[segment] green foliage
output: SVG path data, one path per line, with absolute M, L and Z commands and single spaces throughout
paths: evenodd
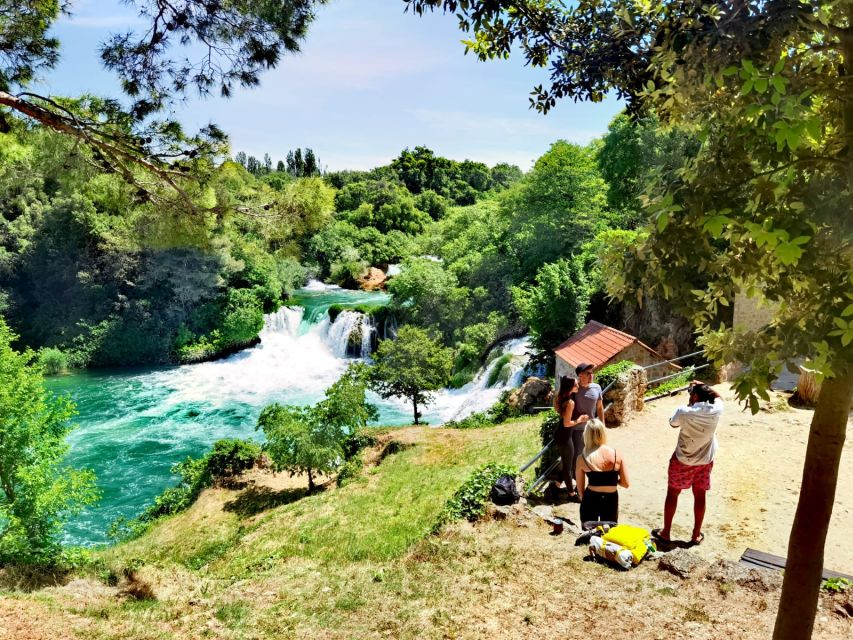
M 404 325 L 399 328 L 396 339 L 381 340 L 374 355 L 374 364 L 370 370 L 371 387 L 384 398 L 393 397 L 401 397 L 409 399 L 413 403 L 414 423 L 419 424 L 420 413 L 417 408 L 429 403 L 432 398 L 431 392 L 442 388 L 450 378 L 452 367 L 452 351 L 444 347 L 426 331 L 410 325 Z
M 66 373 L 69 368 L 69 355 L 57 348 L 42 348 L 38 354 L 38 363 L 46 374 L 51 375 L 56 375 Z
M 623 373 L 629 371 L 632 367 L 636 366 L 634 362 L 627 360 L 622 360 L 612 364 L 607 365 L 596 371 L 596 381 L 603 389 L 615 381 L 618 376 Z
M 401 273 L 389 282 L 388 289 L 392 294 L 395 313 L 402 321 L 424 328 L 438 329 L 448 341 L 455 331 L 463 326 L 467 308 L 471 301 L 472 293 L 469 289 L 460 287 L 454 275 L 445 269 L 442 263 L 423 258 L 417 258 L 404 261 Z
M 575 253 L 586 240 L 590 239 L 606 225 L 605 198 L 606 185 L 600 175 L 594 153 L 591 149 L 560 141 L 553 144 L 549 151 L 537 160 L 532 171 L 501 197 L 501 214 L 506 220 L 505 251 L 511 261 L 517 282 L 529 282 L 543 265 Z
M 694 374 L 692 369 L 688 369 L 682 373 L 653 387 L 647 389 L 645 396 L 647 397 L 667 393 L 687 386 L 693 378 Z
M 536 284 L 528 287 L 516 287 L 512 289 L 514 303 L 522 319 L 529 327 L 536 343 L 540 348 L 547 349 L 554 347 L 568 338 L 583 325 L 589 300 L 589 292 L 582 267 L 577 259 L 571 260 L 564 259 L 542 266 L 536 274 Z
M 378 439 L 374 434 L 367 431 L 356 431 L 348 436 L 344 441 L 343 447 L 345 458 L 348 460 L 354 457 L 365 448 L 378 444 Z
M 471 521 L 477 520 L 485 511 L 485 506 L 491 489 L 497 479 L 503 475 L 516 476 L 516 469 L 507 465 L 489 463 L 474 471 L 470 476 L 446 503 L 435 524 L 434 531 L 455 520 L 464 519 Z
M 542 448 L 553 440 L 556 430 L 561 427 L 562 422 L 558 413 L 552 409 L 544 413 L 540 424 L 539 435 Z M 560 456 L 556 446 L 551 446 L 540 458 L 536 468 L 535 474 L 537 477 L 544 473 L 554 462 Z
M 822 582 L 821 587 L 824 591 L 835 593 L 842 593 L 848 590 L 853 585 L 853 581 L 849 579 L 841 577 L 834 577 L 826 579 Z
M 363 460 L 360 455 L 355 455 L 344 462 L 338 469 L 335 481 L 338 487 L 342 487 L 347 485 L 360 476 L 364 466 Z
M 65 520 L 99 498 L 92 471 L 73 469 L 62 463 L 69 448 L 65 438 L 72 429 L 69 421 L 75 410 L 73 403 L 66 398 L 52 396 L 44 388 L 41 367 L 33 364 L 34 354 L 30 352 L 19 353 L 9 346 L 17 338 L 0 318 L 0 565 L 7 563 L 51 564 L 58 559 L 61 551 L 60 537 Z
M 357 433 L 378 416 L 375 406 L 366 402 L 367 372 L 365 365 L 359 363 L 350 366 L 343 376 L 327 390 L 323 401 L 311 407 L 283 406 L 276 403 L 265 407 L 258 420 L 257 429 L 263 430 L 267 440 L 264 449 L 270 457 L 275 469 L 286 471 L 292 474 L 307 473 L 310 491 L 314 490 L 316 473 L 329 474 L 337 470 L 346 456 L 345 446 L 352 447 L 349 437 Z

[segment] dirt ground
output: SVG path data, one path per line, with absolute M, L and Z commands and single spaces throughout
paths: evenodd
M 797 503 L 810 421 L 814 411 L 788 406 L 787 394 L 775 393 L 757 416 L 741 409 L 727 384 L 716 387 L 727 405 L 717 431 L 719 446 L 712 475 L 712 488 L 708 495 L 702 551 L 710 556 L 738 559 L 747 547 L 787 557 L 787 542 Z M 667 421 L 678 406 L 687 402 L 686 393 L 651 402 L 624 426 L 609 430 L 609 443 L 624 454 L 632 483 L 628 490 L 620 489 L 620 520 L 652 528 L 661 526 L 667 479 L 667 466 L 676 444 L 678 430 L 670 427 Z M 825 568 L 853 575 L 853 546 L 849 543 L 853 528 L 853 449 L 848 442 L 843 452 L 834 507 L 825 551 Z M 692 494 L 682 492 L 673 529 L 673 539 L 689 540 L 692 527 Z M 570 504 L 570 513 L 577 516 L 578 505 Z

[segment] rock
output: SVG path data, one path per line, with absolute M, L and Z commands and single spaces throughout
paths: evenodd
M 647 374 L 638 365 L 619 375 L 610 390 L 605 394 L 604 404 L 613 403 L 607 412 L 605 420 L 608 427 L 618 426 L 628 421 L 633 413 L 642 411 L 644 406 L 644 395 L 646 391 Z
M 780 572 L 769 569 L 751 568 L 734 561 L 722 559 L 711 565 L 706 575 L 707 579 L 723 583 L 737 584 L 759 592 L 768 592 L 781 588 L 782 576 Z
M 544 519 L 551 519 L 553 516 L 553 510 L 551 506 L 547 505 L 538 505 L 532 508 L 532 512 L 538 516 Z
M 375 267 L 370 267 L 365 275 L 358 279 L 357 281 L 359 288 L 365 291 L 373 291 L 383 289 L 387 279 L 385 273 L 381 270 Z
M 546 406 L 550 407 L 553 403 L 553 391 L 550 381 L 536 377 L 531 377 L 524 382 L 520 388 L 511 391 L 507 399 L 507 403 L 513 408 L 523 413 L 527 413 L 532 411 L 533 407 L 542 406 Z
M 514 505 L 496 505 L 489 503 L 486 507 L 486 514 L 489 519 L 498 520 L 505 520 L 510 517 Z
M 683 579 L 688 577 L 704 567 L 705 563 L 694 554 L 685 549 L 678 548 L 665 554 L 660 558 L 659 565 L 659 569 L 668 571 Z
M 847 612 L 846 608 L 838 604 L 837 603 L 834 607 L 834 612 L 839 615 L 845 618 L 849 618 L 850 614 Z

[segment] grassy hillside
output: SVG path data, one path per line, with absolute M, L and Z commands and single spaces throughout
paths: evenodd
M 586 561 L 570 535 L 555 537 L 540 519 L 531 515 L 509 521 L 451 525 L 437 535 L 428 534 L 444 503 L 474 469 L 489 461 L 518 465 L 538 450 L 538 420 L 526 420 L 478 430 L 407 428 L 384 432 L 379 446 L 365 452 L 367 464 L 361 477 L 344 487 L 306 496 L 300 479 L 254 470 L 247 485 L 206 490 L 190 510 L 162 521 L 141 538 L 98 553 L 96 562 L 55 586 L 26 592 L 10 589 L 15 576 L 0 575 L 0 636 L 19 639 L 153 640 L 211 638 L 250 640 L 289 638 L 547 638 L 607 635 L 614 632 L 640 639 L 670 636 L 760 638 L 769 637 L 779 594 L 755 592 L 736 585 L 699 580 L 683 580 L 659 571 L 652 560 L 627 573 Z M 846 637 L 852 624 L 832 616 L 820 618 L 814 637 Z

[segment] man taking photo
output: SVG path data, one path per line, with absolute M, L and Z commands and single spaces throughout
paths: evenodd
M 700 381 L 693 381 L 688 389 L 689 403 L 678 408 L 670 421 L 670 426 L 680 429 L 676 449 L 669 462 L 668 477 L 668 487 L 664 510 L 664 526 L 660 529 L 653 529 L 652 534 L 663 542 L 671 542 L 671 526 L 676 511 L 679 495 L 682 490 L 691 488 L 694 496 L 694 525 L 690 544 L 697 545 L 703 541 L 702 527 L 706 506 L 706 493 L 710 488 L 711 473 L 717 446 L 715 433 L 723 410 L 723 402 L 719 394 L 708 385 Z

